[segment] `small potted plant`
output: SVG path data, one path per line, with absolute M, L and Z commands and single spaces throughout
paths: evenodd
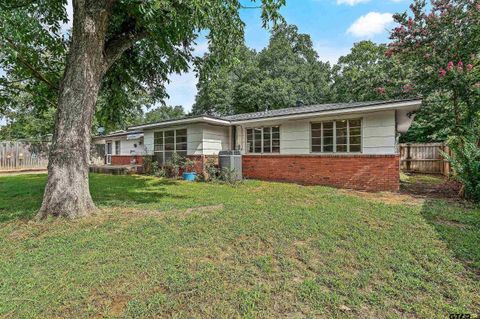
M 183 179 L 187 181 L 195 181 L 197 174 L 195 171 L 195 165 L 196 165 L 195 161 L 192 160 L 188 158 L 186 158 L 183 164 Z

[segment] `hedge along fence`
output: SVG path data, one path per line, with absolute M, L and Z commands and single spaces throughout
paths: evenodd
M 0 141 L 0 172 L 5 171 L 15 171 L 39 169 L 46 169 L 48 164 L 48 153 L 50 142 L 38 141 L 18 140 L 20 141 Z
M 403 143 L 399 145 L 400 151 L 400 160 L 401 170 L 405 172 L 425 173 L 449 175 L 451 171 L 449 162 L 443 157 L 442 152 L 452 155 L 448 147 L 443 143 Z

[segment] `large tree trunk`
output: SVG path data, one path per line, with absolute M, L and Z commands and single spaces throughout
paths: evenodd
M 76 218 L 88 215 L 96 209 L 90 194 L 88 173 L 89 168 L 92 119 L 94 115 L 96 102 L 105 68 L 104 50 L 110 0 L 73 0 L 74 12 L 72 38 L 65 71 L 59 90 L 59 98 L 54 135 L 49 156 L 48 173 L 48 180 L 45 190 L 42 205 L 37 217 L 41 219 L 50 215 Z

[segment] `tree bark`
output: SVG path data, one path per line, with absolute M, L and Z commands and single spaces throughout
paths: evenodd
M 92 120 L 95 112 L 95 107 L 103 76 L 106 71 L 104 53 L 105 40 L 109 17 L 110 8 L 114 0 L 73 0 L 74 14 L 72 36 L 66 67 L 60 86 L 55 128 L 49 156 L 48 173 L 48 180 L 45 189 L 42 205 L 36 218 L 42 219 L 50 215 L 71 218 L 86 217 L 96 209 L 91 197 L 89 189 L 89 167 Z

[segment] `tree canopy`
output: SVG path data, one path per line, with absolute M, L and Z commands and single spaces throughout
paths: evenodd
M 281 24 L 273 28 L 268 46 L 260 52 L 249 49 L 244 45 L 238 46 L 234 52 L 235 61 L 233 65 L 221 65 L 208 76 L 201 77 L 197 86 L 198 92 L 193 110 L 194 114 L 205 113 L 231 114 L 266 110 L 293 106 L 299 101 L 308 104 L 321 103 L 329 100 L 328 89 L 330 78 L 330 64 L 319 61 L 318 53 L 314 50 L 312 41 L 309 35 L 299 33 L 297 27 L 293 25 Z M 211 57 L 207 54 L 203 59 L 207 60 Z

